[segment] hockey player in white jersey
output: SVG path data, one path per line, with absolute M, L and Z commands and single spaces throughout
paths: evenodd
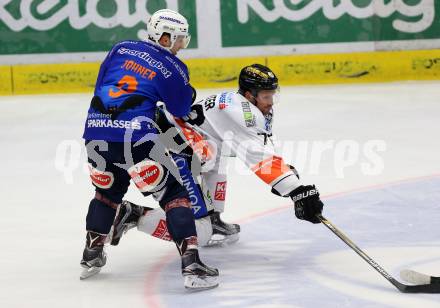
M 316 223 L 320 222 L 316 216 L 322 212 L 323 204 L 320 199 L 318 190 L 312 185 L 306 185 L 301 182 L 295 169 L 284 162 L 283 158 L 277 153 L 271 139 L 272 133 L 273 106 L 279 93 L 278 79 L 269 68 L 259 64 L 253 64 L 242 69 L 239 76 L 239 92 L 223 92 L 209 97 L 193 105 L 193 111 L 198 114 L 203 113 L 203 122 L 193 129 L 186 127 L 181 124 L 187 138 L 193 143 L 193 148 L 204 156 L 206 162 L 201 174 L 205 184 L 211 193 L 212 200 L 216 211 L 209 216 L 196 220 L 196 224 L 199 243 L 207 245 L 219 244 L 238 240 L 239 226 L 225 223 L 220 219 L 220 214 L 224 211 L 227 187 L 226 161 L 225 156 L 235 156 L 242 161 L 262 180 L 272 188 L 271 192 L 279 196 L 291 198 L 294 204 L 296 218 Z M 143 210 L 141 207 L 125 201 L 124 208 L 116 222 L 114 238 L 118 240 L 124 231 L 135 226 L 141 231 L 163 239 L 169 239 L 169 235 L 166 229 L 165 216 L 160 209 Z M 203 135 L 201 139 L 199 134 Z

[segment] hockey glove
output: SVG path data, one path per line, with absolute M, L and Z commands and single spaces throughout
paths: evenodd
M 189 114 L 185 116 L 182 117 L 182 120 L 192 125 L 199 126 L 203 124 L 205 119 L 203 108 L 203 106 L 198 104 L 195 104 L 191 106 L 191 110 Z
M 317 214 L 321 214 L 323 209 L 323 204 L 319 197 L 319 193 L 314 185 L 308 185 L 306 186 L 300 186 L 291 192 L 289 195 L 294 203 L 295 212 L 295 216 L 299 219 L 306 220 L 315 224 L 321 222 L 316 216 Z

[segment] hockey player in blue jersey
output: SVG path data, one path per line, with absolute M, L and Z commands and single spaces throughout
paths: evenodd
M 197 247 L 197 238 L 193 214 L 188 193 L 180 182 L 174 154 L 170 154 L 159 135 L 159 130 L 155 120 L 157 102 L 162 101 L 167 109 L 174 117 L 196 122 L 195 114 L 190 114 L 190 108 L 196 94 L 189 82 L 189 75 L 186 65 L 175 56 L 179 50 L 187 47 L 190 38 L 186 19 L 178 13 L 170 10 L 160 10 L 152 15 L 147 25 L 148 41 L 122 41 L 113 46 L 101 65 L 94 93 L 87 116 L 83 138 L 85 139 L 91 179 L 96 191 L 90 203 L 86 220 L 87 237 L 81 265 L 84 269 L 81 278 L 86 278 L 99 272 L 106 262 L 104 244 L 111 241 L 109 234 L 131 180 L 145 196 L 153 194 L 166 214 L 166 222 L 168 230 L 180 253 L 185 287 L 196 289 L 212 288 L 218 285 L 218 270 L 205 265 L 200 260 Z

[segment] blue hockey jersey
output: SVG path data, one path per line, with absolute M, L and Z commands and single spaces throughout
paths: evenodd
M 192 100 L 193 91 L 189 83 L 189 77 L 188 70 L 185 64 L 166 50 L 148 42 L 138 41 L 123 41 L 113 46 L 113 47 L 101 65 L 95 88 L 93 100 L 88 111 L 83 138 L 87 140 L 102 140 L 116 142 L 134 142 L 139 140 L 148 133 L 156 133 L 156 129 L 153 123 L 157 101 L 162 101 L 170 113 L 177 117 L 181 117 L 189 113 Z

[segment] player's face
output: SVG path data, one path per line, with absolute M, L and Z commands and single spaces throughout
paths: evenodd
M 255 98 L 256 103 L 255 104 L 258 109 L 265 115 L 269 114 L 271 111 L 275 101 L 275 97 L 278 91 L 274 90 L 261 90 L 261 92 L 260 90 Z
M 181 36 L 178 36 L 173 46 L 170 50 L 175 56 L 181 49 L 186 48 L 187 42 L 185 41 L 185 37 Z

